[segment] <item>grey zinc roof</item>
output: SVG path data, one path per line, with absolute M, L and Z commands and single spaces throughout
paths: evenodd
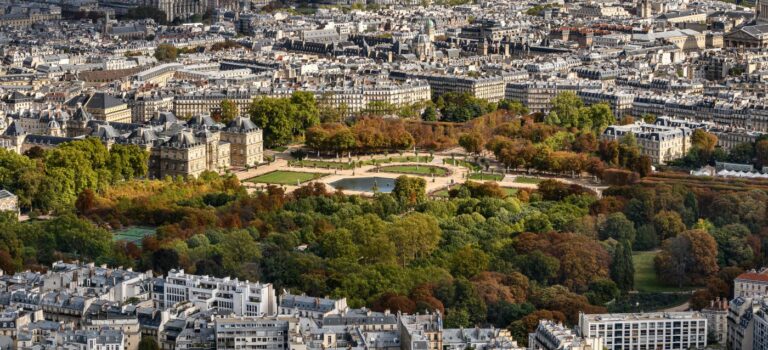
M 86 104 L 86 107 L 91 108 L 102 109 L 106 109 L 115 107 L 124 104 L 124 102 L 108 94 L 101 92 L 93 94 Z
M 16 197 L 15 195 L 8 191 L 4 189 L 1 189 L 0 192 L 0 199 L 2 199 Z
M 23 127 L 22 127 L 15 121 L 13 121 L 9 127 L 4 131 L 3 135 L 6 136 L 19 136 L 25 134 L 26 132 Z
M 242 116 L 236 118 L 227 124 L 226 130 L 234 132 L 246 132 L 259 129 L 249 118 L 243 117 Z

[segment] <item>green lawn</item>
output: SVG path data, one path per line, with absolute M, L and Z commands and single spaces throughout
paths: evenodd
M 513 196 L 517 194 L 518 190 L 517 188 L 502 187 L 502 191 L 503 190 L 506 192 L 507 196 Z
M 658 251 L 646 251 L 642 252 L 637 252 L 633 253 L 633 263 L 635 271 L 635 289 L 640 292 L 672 292 L 687 291 L 693 289 L 684 287 L 680 288 L 663 284 L 657 277 L 654 266 L 654 257 L 657 255 Z
M 311 167 L 327 169 L 351 169 L 355 166 L 355 162 L 350 163 L 348 162 L 322 161 L 318 160 L 304 160 L 300 161 L 290 161 L 290 166 Z
M 473 171 L 476 171 L 481 170 L 481 167 L 475 163 L 463 160 L 457 159 L 444 159 L 442 163 L 457 166 L 465 167 Z
M 402 163 L 409 162 L 424 163 L 428 163 L 433 160 L 433 156 L 390 156 L 390 157 L 365 160 L 361 161 L 361 165 L 368 165 L 390 163 Z
M 504 178 L 504 174 L 482 173 L 472 173 L 468 176 L 470 180 L 491 181 L 500 181 Z
M 129 227 L 127 228 L 121 229 L 113 232 L 113 241 L 125 241 L 132 242 L 138 246 L 141 247 L 143 237 L 155 234 L 156 230 L 155 228 L 147 227 Z
M 289 171 L 278 170 L 247 179 L 246 181 L 256 183 L 278 184 L 285 185 L 297 185 L 297 183 L 302 183 L 320 178 L 324 176 L 324 174 L 307 172 Z
M 522 176 L 517 176 L 514 181 L 515 182 L 519 183 L 532 184 L 539 184 L 539 183 L 544 180 L 537 178 Z
M 420 175 L 427 175 L 444 176 L 448 174 L 447 169 L 435 166 L 427 165 L 393 165 L 389 166 L 384 166 L 379 168 L 381 172 L 398 173 Z

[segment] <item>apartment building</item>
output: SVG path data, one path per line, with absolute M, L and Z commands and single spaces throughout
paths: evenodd
M 759 271 L 754 270 L 743 273 L 736 277 L 734 281 L 734 297 L 742 297 L 746 298 L 757 297 L 765 295 L 768 295 L 768 268 L 764 268 Z
M 227 277 L 221 278 L 186 274 L 183 270 L 170 270 L 164 280 L 164 289 L 161 295 L 154 295 L 153 299 L 158 306 L 168 308 L 177 303 L 188 301 L 201 310 L 212 310 L 229 311 L 239 316 L 256 316 L 275 315 L 277 311 L 277 301 L 272 284 L 244 281 Z
M 562 323 L 557 323 L 550 320 L 540 320 L 536 330 L 528 335 L 528 350 L 598 350 L 603 349 L 603 339 L 598 337 L 586 338 L 580 336 L 573 330 L 564 326 Z
M 497 102 L 505 97 L 505 88 L 506 84 L 503 77 L 498 75 L 475 77 L 452 75 L 446 75 L 434 73 L 412 73 L 401 71 L 394 71 L 390 73 L 390 77 L 397 80 L 406 80 L 411 79 L 427 81 L 431 90 L 432 97 L 435 98 L 443 94 L 451 92 L 456 93 L 468 93 L 474 97 L 484 99 L 490 102 Z
M 727 327 L 728 305 L 728 301 L 723 298 L 717 298 L 716 300 L 712 300 L 709 306 L 701 310 L 701 314 L 707 319 L 708 331 L 710 335 L 713 335 L 717 338 L 709 340 L 716 340 L 718 343 L 725 344 L 727 337 Z
M 669 161 L 683 157 L 691 147 L 691 139 L 692 129 L 685 127 L 673 127 L 650 124 L 640 121 L 633 124 L 623 125 L 612 125 L 605 129 L 600 138 L 604 140 L 620 140 L 628 134 L 631 133 L 635 136 L 642 155 L 648 156 L 654 164 L 664 164 Z
M 192 93 L 175 96 L 173 104 L 173 113 L 178 116 L 192 116 L 198 114 L 211 114 L 220 111 L 221 107 L 221 102 L 224 100 L 234 101 L 241 113 L 245 113 L 256 95 L 247 91 L 231 90 L 207 90 L 205 91 Z
M 696 349 L 703 349 L 707 344 L 707 319 L 698 312 L 666 312 L 662 313 L 622 314 L 579 314 L 579 328 L 581 336 L 588 338 L 603 338 L 603 345 L 606 349 L 621 350 L 642 350 L 665 349 L 671 350 Z
M 751 350 L 753 346 L 756 314 L 766 302 L 763 297 L 742 297 L 738 296 L 729 303 L 727 322 L 727 331 L 726 348 L 733 350 Z
M 316 99 L 322 104 L 329 107 L 337 108 L 345 105 L 349 113 L 358 113 L 362 111 L 379 105 L 384 106 L 402 107 L 418 103 L 429 101 L 431 97 L 430 85 L 424 80 L 406 80 L 401 82 L 379 81 L 355 81 L 335 86 L 328 86 L 310 90 L 316 95 Z
M 273 317 L 255 318 L 230 317 L 226 318 L 218 318 L 214 319 L 215 327 L 216 349 L 227 350 L 242 349 L 287 350 L 289 347 L 289 334 L 298 332 L 298 319 L 292 318 L 281 318 Z
M 573 81 L 564 80 L 560 81 L 535 81 L 511 82 L 506 85 L 505 92 L 505 99 L 513 101 L 520 101 L 532 112 L 548 113 L 551 108 L 551 100 L 559 94 L 566 91 L 577 92 L 583 89 L 598 89 L 602 87 L 601 82 L 591 81 Z
M 609 89 L 611 90 L 583 89 L 576 94 L 584 101 L 585 105 L 590 105 L 605 102 L 609 104 L 614 116 L 617 120 L 621 120 L 625 115 L 629 114 L 633 107 L 633 103 L 635 98 L 634 94 L 624 91 Z

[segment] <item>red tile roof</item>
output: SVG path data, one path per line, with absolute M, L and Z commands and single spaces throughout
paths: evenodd
M 746 273 L 743 273 L 736 278 L 736 279 L 743 280 L 750 280 L 755 281 L 768 282 L 768 274 L 765 274 L 750 272 Z

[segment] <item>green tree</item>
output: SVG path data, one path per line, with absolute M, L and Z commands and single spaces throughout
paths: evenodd
M 562 126 L 567 128 L 572 127 L 580 128 L 582 124 L 583 112 L 582 108 L 584 105 L 583 101 L 573 92 L 568 91 L 560 93 L 551 100 L 552 107 L 549 114 L 554 113 L 557 117 L 557 125 Z
M 616 123 L 616 120 L 611 109 L 609 104 L 602 102 L 593 105 L 589 107 L 589 121 L 582 123 L 581 127 L 582 129 L 589 128 L 596 134 L 601 134 L 608 126 Z
M 611 265 L 610 272 L 611 278 L 616 284 L 619 289 L 625 292 L 631 291 L 634 286 L 634 269 L 632 257 L 632 252 L 629 240 L 624 239 L 620 241 L 620 244 L 616 247 Z
M 222 265 L 227 273 L 234 275 L 242 274 L 241 267 L 244 263 L 257 262 L 261 259 L 261 251 L 258 244 L 246 230 L 236 230 L 226 234 L 222 237 L 222 241 L 218 244 L 222 257 Z
M 587 293 L 585 293 L 591 304 L 598 305 L 604 304 L 620 296 L 620 290 L 612 279 L 600 278 L 589 283 L 589 289 Z
M 435 107 L 431 105 L 428 105 L 424 110 L 422 114 L 422 120 L 427 121 L 437 121 L 437 111 Z
M 154 54 L 154 56 L 158 61 L 165 62 L 169 62 L 176 61 L 178 54 L 178 49 L 172 45 L 168 44 L 161 44 L 156 47 Z
M 754 257 L 754 253 L 747 240 L 751 233 L 748 227 L 741 224 L 730 224 L 713 230 L 712 235 L 717 243 L 718 249 L 718 263 L 720 267 L 731 266 L 744 266 L 749 267 Z
M 426 199 L 426 180 L 419 177 L 409 177 L 404 175 L 398 177 L 395 182 L 395 185 L 392 194 L 402 203 L 412 206 L 422 202 Z
M 233 100 L 225 99 L 220 102 L 221 115 L 220 122 L 227 123 L 233 120 L 239 116 L 239 108 Z
M 612 238 L 619 241 L 626 240 L 630 242 L 635 242 L 636 232 L 633 222 L 626 218 L 626 216 L 622 213 L 618 212 L 609 215 L 603 224 L 599 227 L 599 235 L 601 240 Z
M 405 266 L 415 259 L 428 256 L 437 248 L 442 232 L 435 218 L 426 214 L 418 213 L 411 213 L 395 221 L 389 228 L 389 234 L 396 247 L 399 261 L 402 266 Z
M 484 141 L 482 135 L 475 132 L 471 133 L 464 134 L 459 137 L 459 145 L 465 149 L 468 153 L 473 154 L 478 154 L 482 153 Z
M 467 278 L 471 278 L 479 273 L 487 270 L 490 258 L 481 250 L 470 245 L 466 245 L 455 252 L 454 252 L 451 258 L 451 271 L 453 276 L 462 276 Z
M 664 240 L 676 236 L 680 232 L 684 231 L 686 227 L 678 213 L 673 211 L 662 210 L 653 217 L 653 223 L 656 233 L 660 236 L 660 240 Z
M 265 145 L 271 147 L 287 145 L 292 139 L 298 123 L 294 118 L 293 106 L 287 98 L 274 98 L 264 97 L 255 99 L 251 104 L 249 108 L 249 114 L 253 122 L 263 130 Z
M 637 228 L 636 239 L 634 243 L 634 249 L 640 251 L 644 251 L 651 250 L 659 246 L 659 238 L 652 224 L 645 224 Z
M 138 347 L 139 350 L 160 350 L 160 348 L 155 338 L 150 336 L 142 336 L 140 341 Z

